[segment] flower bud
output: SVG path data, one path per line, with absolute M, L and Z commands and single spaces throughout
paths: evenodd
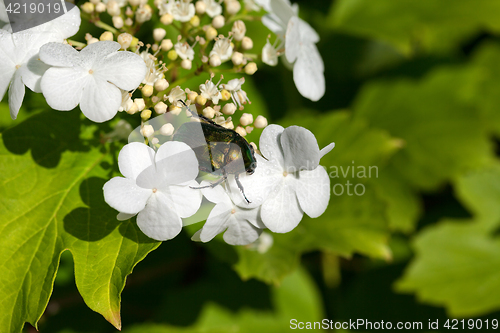
M 141 90 L 143 96 L 145 97 L 149 97 L 153 94 L 154 90 L 154 89 L 152 85 L 144 85 L 144 86 Z
M 167 110 L 167 105 L 163 102 L 158 102 L 154 107 L 155 112 L 158 114 L 164 114 Z
M 217 37 L 218 32 L 217 31 L 215 28 L 210 26 L 206 31 L 205 36 L 208 41 L 210 41 Z
M 96 5 L 101 2 L 100 1 L 100 0 L 90 0 L 91 3 L 95 5 Z
M 117 1 L 113 0 L 109 0 L 106 6 L 108 14 L 112 16 L 118 16 L 121 14 L 121 10 Z
M 191 60 L 187 59 L 183 59 L 181 63 L 181 67 L 187 70 L 190 70 L 192 68 L 192 64 Z
M 187 98 L 193 103 L 195 102 L 197 97 L 198 97 L 198 93 L 195 91 L 189 91 L 187 94 Z
M 150 119 L 152 114 L 151 110 L 147 109 L 146 109 L 141 112 L 141 119 L 144 121 L 146 121 Z
M 172 15 L 167 13 L 167 14 L 162 15 L 160 19 L 160 22 L 165 25 L 169 25 L 172 24 L 173 20 L 174 19 Z
M 95 5 L 95 11 L 98 13 L 102 13 L 106 11 L 106 5 L 104 3 L 100 2 L 99 3 Z
M 127 26 L 132 26 L 134 22 L 133 21 L 130 17 L 128 18 L 124 21 L 124 24 Z
M 136 113 L 137 111 L 138 113 L 138 108 L 136 104 L 134 103 L 132 103 L 132 104 L 128 110 L 126 111 L 127 113 L 132 115 Z
M 163 78 L 162 79 L 158 79 L 155 83 L 154 86 L 157 91 L 161 91 L 166 90 L 169 86 L 169 84 L 167 80 Z
M 90 45 L 94 43 L 98 42 L 100 41 L 96 38 L 93 37 L 87 40 L 87 45 Z
M 154 135 L 154 129 L 152 125 L 144 125 L 142 129 L 140 131 L 143 136 L 147 138 L 152 137 L 150 136 Z
M 165 37 L 166 33 L 165 29 L 161 28 L 157 28 L 153 30 L 153 36 L 154 40 L 158 42 L 162 40 Z
M 173 45 L 172 41 L 169 39 L 164 39 L 161 43 L 161 49 L 165 51 L 170 51 L 168 50 L 172 49 Z
M 128 0 L 128 1 L 130 5 L 135 7 L 140 5 L 141 3 L 141 1 L 139 0 Z
M 205 2 L 201 1 L 197 1 L 195 5 L 196 13 L 200 15 L 204 14 L 206 9 L 206 5 Z
M 182 110 L 183 109 L 179 107 L 174 105 L 170 105 L 169 110 L 169 112 L 173 114 L 174 115 L 179 115 Z
M 244 22 L 240 20 L 234 22 L 232 29 L 233 36 L 236 41 L 240 41 L 245 37 L 246 31 L 246 27 Z
M 95 7 L 94 4 L 90 2 L 85 2 L 81 7 L 82 11 L 84 11 L 86 13 L 91 14 L 94 10 Z
M 247 133 L 248 134 L 249 134 L 253 131 L 254 127 L 250 126 L 246 126 L 245 129 L 245 130 Z
M 212 67 L 217 67 L 221 65 L 221 60 L 218 54 L 214 54 L 210 57 L 210 61 L 209 62 Z
M 133 36 L 127 33 L 123 33 L 117 36 L 117 42 L 121 45 L 122 49 L 126 50 L 131 45 L 133 38 Z
M 234 15 L 238 13 L 241 9 L 241 4 L 238 2 L 240 1 L 233 0 L 231 1 L 226 2 L 226 12 L 230 15 Z
M 174 128 L 172 124 L 170 123 L 166 123 L 168 124 L 164 124 L 160 129 L 160 133 L 165 136 L 169 136 L 173 134 L 174 130 Z
M 222 89 L 221 92 L 221 97 L 222 95 L 221 99 L 224 101 L 228 101 L 231 97 L 231 95 L 229 91 L 225 89 Z
M 174 50 L 170 50 L 167 54 L 168 59 L 172 61 L 175 61 L 177 59 L 178 55 L 176 51 Z
M 214 118 L 215 116 L 215 110 L 211 107 L 207 107 L 202 110 L 203 116 L 204 116 L 210 119 Z
M 253 48 L 253 43 L 252 39 L 246 36 L 244 37 L 243 37 L 241 45 L 244 50 L 249 50 Z
M 222 110 L 222 112 L 226 115 L 231 115 L 235 113 L 236 109 L 236 105 L 233 103 L 229 103 L 225 104 Z
M 215 29 L 219 29 L 223 27 L 225 24 L 225 20 L 224 16 L 220 15 L 218 15 L 214 17 L 212 21 L 212 24 Z
M 240 119 L 240 124 L 244 126 L 250 125 L 253 121 L 253 115 L 248 113 L 243 113 L 243 114 Z
M 140 111 L 144 110 L 145 106 L 145 104 L 144 99 L 140 98 L 136 98 L 135 100 L 134 98 L 134 103 L 137 107 L 137 111 Z
M 244 69 L 246 74 L 249 75 L 253 75 L 257 70 L 257 66 L 255 62 L 251 62 L 247 64 Z
M 235 130 L 239 135 L 243 137 L 247 135 L 247 133 L 243 127 L 239 126 L 237 126 Z
M 255 119 L 254 126 L 257 128 L 265 128 L 268 124 L 268 122 L 266 118 L 260 115 Z
M 118 29 L 121 29 L 123 27 L 124 23 L 123 19 L 119 16 L 113 16 L 112 18 L 113 26 Z
M 152 16 L 152 8 L 148 5 L 143 5 L 145 6 L 141 6 L 136 12 L 136 21 L 139 23 L 143 23 L 150 20 Z
M 189 20 L 190 24 L 194 27 L 198 27 L 200 24 L 200 18 L 196 15 L 195 15 Z
M 230 129 L 234 129 L 234 125 L 232 121 L 230 120 L 222 124 L 223 127 Z
M 204 97 L 200 95 L 199 94 L 196 98 L 196 103 L 200 105 L 205 105 L 207 101 L 208 100 Z
M 99 39 L 101 40 L 99 41 L 113 41 L 113 34 L 111 32 L 107 31 L 103 33 L 102 33 Z
M 234 65 L 238 66 L 242 64 L 244 59 L 243 54 L 239 52 L 234 52 L 231 59 Z

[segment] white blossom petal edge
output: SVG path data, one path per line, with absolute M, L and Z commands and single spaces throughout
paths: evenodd
M 86 117 L 95 122 L 103 122 L 109 120 L 115 116 L 121 106 L 122 96 L 120 89 L 129 91 L 138 87 L 145 77 L 146 73 L 146 66 L 142 58 L 137 54 L 126 51 L 118 51 L 121 47 L 119 43 L 111 41 L 102 41 L 88 45 L 80 53 L 68 44 L 49 43 L 40 48 L 40 59 L 48 65 L 54 66 L 46 71 L 41 80 L 41 89 L 49 105 L 54 109 L 62 111 L 72 110 L 79 104 L 82 111 Z
M 198 241 L 207 242 L 211 240 L 220 233 L 225 231 L 223 238 L 225 242 L 231 245 L 246 245 L 252 243 L 257 240 L 265 227 L 259 217 L 259 208 L 254 208 L 248 209 L 239 207 L 234 204 L 222 186 L 219 185 L 214 188 L 206 188 L 202 189 L 203 195 L 210 201 L 217 204 L 210 213 L 204 226 L 191 239 Z M 200 186 L 206 186 L 211 183 L 204 181 Z
M 195 180 L 198 173 L 198 163 L 195 155 L 191 148 L 184 143 L 171 141 L 164 144 L 156 152 L 148 146 L 142 143 L 135 142 L 127 144 L 120 152 L 118 159 L 120 171 L 125 177 L 114 177 L 103 186 L 105 201 L 112 207 L 120 212 L 117 218 L 123 220 L 137 214 L 137 223 L 142 232 L 149 237 L 161 241 L 173 239 L 182 229 L 182 218 L 186 218 L 195 214 L 200 207 L 202 196 L 200 190 L 191 188 L 199 185 Z
M 241 207 L 255 207 L 261 204 L 261 218 L 265 226 L 274 232 L 281 233 L 289 232 L 297 226 L 305 213 L 314 218 L 320 216 L 327 208 L 330 196 L 330 180 L 326 171 L 319 163 L 320 158 L 334 147 L 333 143 L 320 150 L 315 137 L 309 130 L 298 126 L 292 126 L 285 129 L 277 125 L 269 125 L 262 133 L 259 146 L 264 158 L 257 156 L 257 167 L 253 175 L 240 175 L 240 180 L 250 204 L 241 199 L 235 182 L 231 182 L 231 197 Z

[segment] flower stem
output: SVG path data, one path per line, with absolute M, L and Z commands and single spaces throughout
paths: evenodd
M 68 44 L 71 44 L 69 45 L 83 48 L 87 46 L 87 44 L 80 42 L 69 39 L 67 39 Z

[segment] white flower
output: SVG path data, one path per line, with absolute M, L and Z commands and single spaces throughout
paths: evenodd
M 171 141 L 162 145 L 156 153 L 147 145 L 137 142 L 127 144 L 121 151 L 118 158 L 119 170 L 125 177 L 114 177 L 103 186 L 105 201 L 112 207 L 119 211 L 118 219 L 122 220 L 138 214 L 137 223 L 140 229 L 149 237 L 161 241 L 174 238 L 182 229 L 182 218 L 186 218 L 195 214 L 200 206 L 202 197 L 200 191 L 189 187 L 197 187 L 198 183 L 194 180 L 198 173 L 198 163 L 194 152 L 184 143 Z
M 194 55 L 195 53 L 192 47 L 186 42 L 183 43 L 179 42 L 175 44 L 175 50 L 178 55 L 182 60 L 187 59 L 191 61 L 194 59 Z
M 75 7 L 67 13 L 48 23 L 43 24 L 33 28 L 14 33 L 0 29 L 0 101 L 9 87 L 9 108 L 12 119 L 16 119 L 25 94 L 25 86 L 35 92 L 41 93 L 40 82 L 43 73 L 50 67 L 39 60 L 39 51 L 41 46 L 50 42 L 58 42 L 62 43 L 64 39 L 77 32 L 80 24 L 80 14 L 79 9 Z
M 324 64 L 315 44 L 319 41 L 319 37 L 315 30 L 307 23 L 298 17 L 298 8 L 297 4 L 291 5 L 289 0 L 270 0 L 270 5 L 266 8 L 270 13 L 262 18 L 263 24 L 285 41 L 285 53 L 287 61 L 294 64 L 293 69 L 294 82 L 301 95 L 313 101 L 317 101 L 324 95 L 325 91 Z
M 268 38 L 267 41 L 265 45 L 262 50 L 262 61 L 266 64 L 270 66 L 276 66 L 278 62 L 278 57 L 280 54 L 277 49 L 281 47 L 274 45 L 273 46 L 270 42 Z
M 163 71 L 156 66 L 156 62 L 154 61 L 157 59 L 146 50 L 140 53 L 141 58 L 143 59 L 145 63 L 147 68 L 146 70 L 146 74 L 142 82 L 144 84 L 153 86 L 157 80 L 161 79 L 163 75 Z
M 289 62 L 294 64 L 293 69 L 293 75 L 295 84 L 301 95 L 313 101 L 317 101 L 324 95 L 325 91 L 324 63 L 318 50 L 315 44 L 319 41 L 319 37 L 315 31 L 304 21 L 297 17 L 292 17 L 289 22 L 285 42 L 285 51 L 286 57 Z
M 176 1 L 171 4 L 169 10 L 170 10 L 170 14 L 174 17 L 175 20 L 182 22 L 186 22 L 190 20 L 195 14 L 195 8 L 194 4 L 191 3 L 191 0 L 179 0 L 181 1 Z
M 201 96 L 207 99 L 208 100 L 212 100 L 214 104 L 218 104 L 219 100 L 223 97 L 217 87 L 222 79 L 222 76 L 221 78 L 217 84 L 212 83 L 213 76 L 212 75 L 211 79 L 206 81 L 205 84 L 200 84 L 199 88 L 201 92 Z
M 123 111 L 129 111 L 131 108 L 133 104 L 133 101 L 131 97 L 132 94 L 127 91 L 123 90 L 121 92 L 122 96 L 122 100 L 121 105 L 118 110 L 118 111 L 122 112 Z
M 217 54 L 222 62 L 229 60 L 231 57 L 233 52 L 233 48 L 231 44 L 231 39 L 229 38 L 220 38 L 216 40 L 216 41 L 211 52 L 210 51 L 209 57 L 210 57 L 215 54 Z
M 121 47 L 119 43 L 111 41 L 102 41 L 87 46 L 80 53 L 67 44 L 48 43 L 40 49 L 40 59 L 48 65 L 54 66 L 46 71 L 41 80 L 41 87 L 48 104 L 54 109 L 64 111 L 73 109 L 79 104 L 82 111 L 86 117 L 95 122 L 104 122 L 114 117 L 121 105 L 122 97 L 120 89 L 129 91 L 135 89 L 142 81 L 146 74 L 146 67 L 141 57 L 134 53 L 126 51 L 117 52 Z
M 244 104 L 248 102 L 250 102 L 247 96 L 246 92 L 241 89 L 242 84 L 245 82 L 245 78 L 243 77 L 239 79 L 234 79 L 230 80 L 227 84 L 222 84 L 222 87 L 230 92 L 233 102 L 239 106 L 241 108 L 242 104 Z
M 214 0 L 200 0 L 205 3 L 206 7 L 205 8 L 205 12 L 212 18 L 222 13 L 222 7 L 219 2 L 220 1 Z
M 170 103 L 176 105 L 178 100 L 182 100 L 185 101 L 186 99 L 186 94 L 184 90 L 179 86 L 177 86 L 171 90 L 168 96 L 168 99 Z
M 210 213 L 203 228 L 196 233 L 192 238 L 193 240 L 207 242 L 211 240 L 217 235 L 225 231 L 223 237 L 226 243 L 233 245 L 246 245 L 252 243 L 257 240 L 262 231 L 265 227 L 259 217 L 259 207 L 249 209 L 236 206 L 231 200 L 229 196 L 220 184 L 214 188 L 203 188 L 202 192 L 206 199 L 216 204 Z M 200 186 L 206 186 L 211 184 L 205 181 Z
M 333 143 L 320 150 L 313 134 L 305 128 L 294 126 L 286 128 L 276 125 L 271 125 L 265 128 L 260 139 L 260 150 L 264 158 L 256 154 L 257 166 L 253 175 L 240 174 L 240 180 L 250 204 L 245 201 L 239 193 L 235 182 L 231 182 L 231 190 L 232 198 L 239 206 L 251 208 L 261 205 L 261 218 L 266 227 L 274 232 L 283 233 L 288 232 L 295 228 L 302 219 L 304 212 L 311 217 L 319 217 L 327 207 L 330 196 L 330 181 L 326 170 L 319 165 L 319 159 L 335 147 Z

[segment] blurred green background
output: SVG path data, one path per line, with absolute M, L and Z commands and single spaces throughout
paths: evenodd
M 316 135 L 321 148 L 334 140 L 337 147 L 320 161 L 331 175 L 331 184 L 342 195 L 332 192 L 329 209 L 318 219 L 305 218 L 295 230 L 285 235 L 273 235 L 274 245 L 264 254 L 242 247 L 230 247 L 219 238 L 207 244 L 192 243 L 189 236 L 200 226 L 193 225 L 175 239 L 164 243 L 141 262 L 128 279 L 122 297 L 123 331 L 127 333 L 202 332 L 279 332 L 290 330 L 290 320 L 306 321 L 363 319 L 374 322 L 423 322 L 423 331 L 429 331 L 427 322 L 439 320 L 439 332 L 448 330 L 443 326 L 448 318 L 479 318 L 484 323 L 500 317 L 500 247 L 498 235 L 500 223 L 500 169 L 498 161 L 500 126 L 500 2 L 493 0 L 334 0 L 298 1 L 301 16 L 317 30 L 321 37 L 318 47 L 325 63 L 326 95 L 315 104 L 300 96 L 294 85 L 291 72 L 281 64 L 274 68 L 263 66 L 244 87 L 253 103 L 244 111 L 268 116 L 270 123 L 305 126 Z M 71 253 L 64 251 L 51 300 L 39 325 L 40 332 L 115 332 L 113 327 L 85 305 L 75 286 Z M 267 32 L 254 21 L 248 31 L 258 50 L 264 45 Z M 28 94 L 18 121 L 42 103 L 36 95 Z M 363 195 L 347 195 L 347 181 L 364 189 Z M 3 101 L 2 128 L 13 126 Z M 363 168 L 377 170 L 371 177 L 360 177 L 357 172 Z

